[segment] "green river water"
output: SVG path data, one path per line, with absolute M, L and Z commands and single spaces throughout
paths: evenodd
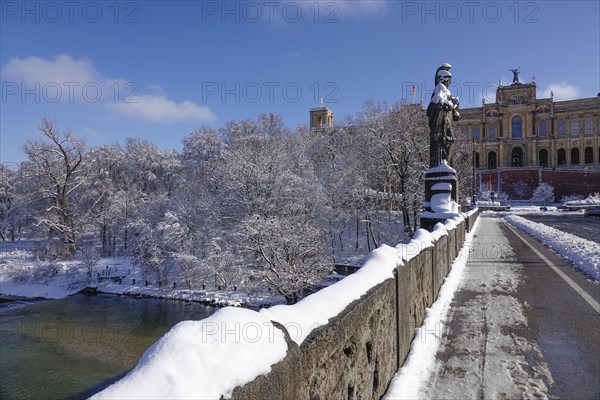
M 145 350 L 174 325 L 183 320 L 201 320 L 218 310 L 200 303 L 145 298 L 138 299 L 109 295 L 90 295 L 78 294 L 61 300 L 44 301 L 19 307 L 9 303 L 0 306 L 0 399 L 73 399 L 86 398 L 115 381 L 133 368 Z

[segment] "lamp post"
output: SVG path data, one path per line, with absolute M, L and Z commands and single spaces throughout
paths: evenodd
M 501 171 L 500 173 L 501 166 L 502 165 L 498 164 L 497 175 L 497 193 L 500 193 L 501 179 Z
M 476 192 L 476 152 L 473 148 L 472 155 L 472 202 L 471 200 L 472 207 L 476 207 L 476 197 L 477 199 Z

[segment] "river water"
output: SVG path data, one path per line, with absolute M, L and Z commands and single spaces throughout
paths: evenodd
M 86 398 L 117 380 L 134 367 L 145 350 L 174 325 L 183 320 L 200 320 L 212 314 L 218 309 L 198 303 L 147 298 L 138 299 L 109 295 L 90 295 L 79 294 L 63 299 L 39 302 L 21 307 L 8 307 L 4 303 L 0 309 L 0 399 L 48 399 L 59 398 L 73 399 Z

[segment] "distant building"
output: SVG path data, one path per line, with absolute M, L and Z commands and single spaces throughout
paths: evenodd
M 498 87 L 495 101 L 478 108 L 460 109 L 460 119 L 455 125 L 455 132 L 460 132 L 471 140 L 475 146 L 474 159 L 477 185 L 479 189 L 488 189 L 495 192 L 505 192 L 513 199 L 529 199 L 537 186 L 544 181 L 555 188 L 555 198 L 558 202 L 563 196 L 575 194 L 586 196 L 593 193 L 600 193 L 600 96 L 574 100 L 554 101 L 552 97 L 537 99 L 537 85 L 533 83 L 522 83 L 517 80 L 511 84 Z M 322 105 L 310 110 L 310 129 L 314 131 L 325 130 L 333 127 L 333 110 Z
M 310 117 L 310 129 L 312 130 L 325 129 L 333 127 L 333 112 L 330 108 L 324 107 L 322 104 L 321 107 L 315 108 L 310 109 L 309 115 Z
M 533 191 L 542 181 L 555 187 L 556 200 L 560 200 L 562 196 L 573 194 L 586 195 L 600 191 L 600 97 L 555 102 L 552 98 L 537 99 L 537 87 L 535 83 L 521 83 L 517 81 L 510 85 L 498 87 L 495 102 L 478 108 L 461 109 L 461 119 L 456 125 L 462 134 L 471 139 L 475 147 L 474 160 L 477 174 L 476 181 L 480 187 L 508 193 L 511 199 L 529 199 Z

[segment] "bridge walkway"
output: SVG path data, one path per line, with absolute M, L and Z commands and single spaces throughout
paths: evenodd
M 437 399 L 548 398 L 575 399 L 600 399 L 600 285 L 591 281 L 533 238 L 504 222 L 501 218 L 483 214 L 480 219 L 461 286 L 455 295 L 446 329 L 437 356 L 437 366 L 433 378 L 422 392 L 424 398 Z

